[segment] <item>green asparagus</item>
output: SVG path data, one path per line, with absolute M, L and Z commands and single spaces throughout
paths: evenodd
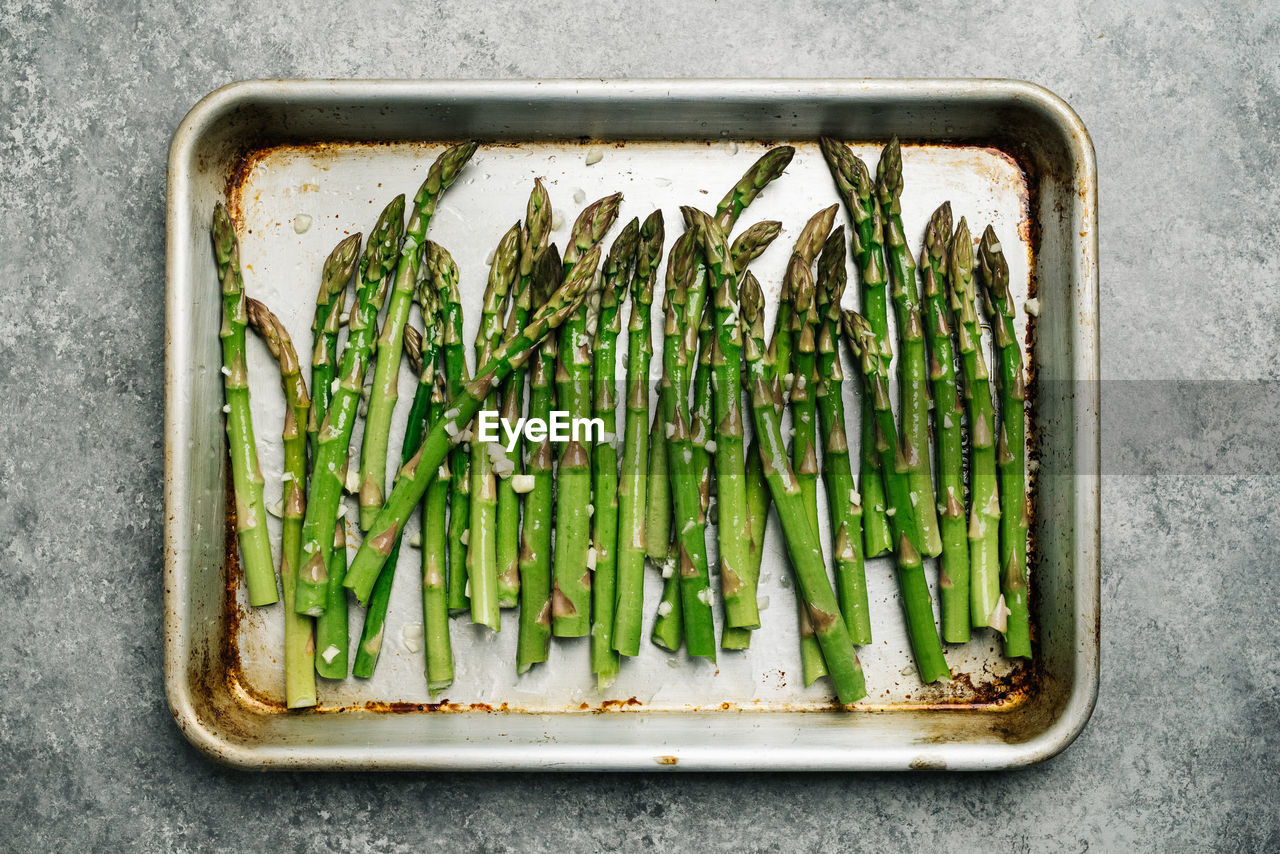
M 639 234 L 639 220 L 633 218 L 618 234 L 604 263 L 598 319 L 592 348 L 594 381 L 593 416 L 603 424 L 604 435 L 592 454 L 593 472 L 592 556 L 594 560 L 592 585 L 591 667 L 600 690 L 612 684 L 619 670 L 619 656 L 614 647 L 614 623 L 616 610 L 617 578 L 618 493 L 619 489 L 618 457 L 614 442 L 617 430 L 616 343 L 621 328 L 620 309 L 633 278 Z
M 557 476 L 552 613 L 554 635 L 564 637 L 582 637 L 589 633 L 591 574 L 587 564 L 590 545 L 591 479 L 591 441 L 589 436 L 573 436 L 561 446 Z M 556 383 L 557 405 L 570 420 L 590 418 L 592 391 L 591 355 L 587 331 L 596 307 L 585 302 L 560 330 Z M 616 219 L 621 194 L 615 194 L 597 201 L 583 210 L 574 224 L 564 259 L 566 277 L 573 270 L 580 254 L 600 241 Z
M 282 495 L 281 579 L 284 596 L 284 660 L 286 708 L 302 708 L 316 705 L 313 622 L 311 617 L 298 614 L 292 608 L 297 566 L 301 555 L 301 540 L 307 460 L 307 439 L 303 426 L 307 424 L 311 403 L 292 341 L 279 319 L 257 300 L 247 299 L 246 304 L 247 321 L 262 338 L 279 366 L 286 405 L 282 437 L 283 454 Z
M 491 449 L 501 450 L 501 443 L 485 443 L 476 436 L 480 419 L 498 412 L 496 392 L 483 402 L 472 432 L 470 450 L 470 519 L 467 559 L 472 622 L 498 631 L 500 627 L 500 611 L 498 597 L 496 540 L 497 486 Z M 501 343 L 506 302 L 518 275 L 521 226 L 518 221 L 502 237 L 492 257 L 475 344 L 476 366 L 484 364 Z
M 245 352 L 245 326 L 247 322 L 244 289 L 239 259 L 239 246 L 230 217 L 222 204 L 217 203 L 214 210 L 211 234 L 223 299 L 223 316 L 220 334 L 222 347 L 226 424 L 232 471 L 236 523 L 244 574 L 250 606 L 268 605 L 277 601 L 275 573 L 266 523 L 263 495 L 264 480 L 259 466 L 249 403 L 248 373 Z
M 664 224 L 661 210 L 655 210 L 644 222 L 639 231 L 635 274 L 631 281 L 632 300 L 628 325 L 628 346 L 623 451 L 618 491 L 617 600 L 613 634 L 613 648 L 622 655 L 637 656 L 639 651 L 643 607 L 644 565 L 646 549 L 646 507 L 650 472 L 647 467 L 650 455 L 648 416 L 649 405 L 648 378 L 653 351 L 651 315 L 654 288 L 661 259 L 664 240 Z M 660 535 L 666 533 L 669 523 L 665 518 Z M 655 444 L 666 446 L 660 437 Z M 669 494 L 664 483 L 662 492 Z
M 387 311 L 376 346 L 376 360 L 363 437 L 359 480 L 360 530 L 367 531 L 377 510 L 383 502 L 386 476 L 388 442 L 392 413 L 397 402 L 403 332 L 416 289 L 423 242 L 440 197 L 451 185 L 477 149 L 477 142 L 467 142 L 449 147 L 437 157 L 415 197 L 396 266 L 394 281 L 387 304 Z
M 949 643 L 964 643 L 970 639 L 969 553 L 965 518 L 964 465 L 962 431 L 963 410 L 958 395 L 946 294 L 947 263 L 950 247 L 952 220 L 950 204 L 945 203 L 935 211 L 926 228 L 919 268 L 923 294 L 923 323 L 930 354 L 929 368 L 935 406 L 934 414 L 938 465 L 938 506 L 942 551 L 939 561 L 939 589 L 943 641 Z
M 1027 550 L 1028 517 L 1026 494 L 1025 454 L 1025 384 L 1022 350 L 1015 330 L 1015 311 L 1009 289 L 1009 268 L 994 230 L 988 225 L 979 243 L 978 262 L 986 312 L 991 323 L 1000 369 L 995 383 L 1001 406 L 1000 427 L 996 449 L 1000 483 L 1001 518 L 999 540 L 1002 597 L 1007 611 L 1004 635 L 1006 656 L 1013 658 L 1032 658 L 1029 628 Z
M 564 282 L 538 310 L 528 325 L 507 338 L 487 362 L 478 369 L 476 377 L 465 386 L 462 393 L 452 399 L 441 420 L 432 427 L 417 452 L 401 470 L 387 501 L 377 515 L 370 535 L 362 542 L 343 584 L 356 594 L 358 600 L 365 601 L 398 533 L 436 475 L 437 469 L 490 392 L 517 366 L 527 360 L 549 329 L 559 327 L 567 317 L 573 315 L 590 289 L 601 256 L 597 247 L 584 255 Z
M 863 313 L 876 333 L 880 356 L 888 366 L 893 356 L 888 337 L 886 279 L 882 249 L 883 238 L 881 214 L 867 166 L 843 144 L 829 138 L 823 138 L 820 143 L 824 156 L 853 222 L 850 240 L 853 259 L 861 279 Z M 878 455 L 875 449 L 874 415 L 870 408 L 870 397 L 862 396 L 860 470 L 863 513 L 863 551 L 865 557 L 875 557 L 893 548 L 886 509 L 886 499 Z

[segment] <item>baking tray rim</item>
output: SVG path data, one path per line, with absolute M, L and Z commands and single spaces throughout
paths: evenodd
M 1050 90 L 1028 81 L 995 78 L 651 79 L 615 80 L 565 78 L 544 80 L 270 79 L 237 81 L 215 89 L 192 106 L 175 131 L 168 153 L 166 199 L 164 578 L 164 671 L 167 702 L 179 729 L 193 746 L 218 762 L 245 769 L 268 768 L 502 770 L 890 770 L 917 767 L 977 770 L 1023 767 L 1056 756 L 1076 739 L 1089 721 L 1098 698 L 1100 645 L 1100 395 L 1097 384 L 1100 368 L 1096 158 L 1089 132 L 1073 108 Z M 904 102 L 988 102 L 1005 99 L 1036 110 L 1059 131 L 1075 164 L 1078 189 L 1072 215 L 1089 223 L 1070 256 L 1084 261 L 1070 277 L 1080 316 L 1070 329 L 1079 391 L 1072 406 L 1077 458 L 1086 458 L 1076 473 L 1074 551 L 1076 633 L 1071 691 L 1053 724 L 1019 744 L 942 744 L 927 750 L 937 763 L 904 763 L 902 748 L 862 748 L 846 751 L 804 747 L 754 752 L 726 750 L 722 747 L 682 748 L 679 764 L 655 766 L 653 746 L 613 744 L 606 760 L 600 744 L 419 745 L 400 747 L 242 744 L 217 732 L 199 716 L 187 667 L 191 640 L 183 628 L 187 591 L 189 539 L 185 526 L 176 523 L 191 510 L 176 473 L 188 459 L 187 435 L 174 430 L 182 421 L 174 390 L 184 377 L 184 367 L 172 357 L 191 332 L 169 320 L 182 315 L 178 287 L 188 265 L 190 181 L 186 166 L 205 131 L 241 106 L 276 98 L 295 107 L 341 99 L 377 98 L 381 100 L 548 99 L 607 95 L 615 99 L 667 97 L 774 97 L 802 93 L 846 101 L 892 99 Z

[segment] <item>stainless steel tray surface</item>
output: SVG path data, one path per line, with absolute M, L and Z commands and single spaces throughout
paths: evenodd
M 1080 122 L 1059 99 L 1029 84 L 1002 81 L 282 82 L 235 83 L 198 103 L 175 134 L 170 158 L 166 407 L 166 684 L 176 720 L 194 744 L 221 760 L 249 767 L 382 768 L 997 768 L 1029 763 L 1062 750 L 1086 722 L 1096 693 L 1098 581 L 1096 194 L 1091 144 Z M 815 140 L 821 133 L 846 139 L 873 168 L 884 140 L 895 133 L 904 140 L 904 217 L 914 249 L 931 210 L 947 198 L 976 230 L 993 223 L 1009 257 L 1015 304 L 1038 297 L 1039 317 L 1018 316 L 1032 379 L 1031 433 L 1035 460 L 1032 577 L 1036 661 L 1014 666 L 992 632 L 946 650 L 954 682 L 922 687 L 914 673 L 889 560 L 867 562 L 875 642 L 860 649 L 870 695 L 851 710 L 835 708 L 825 679 L 806 689 L 800 678 L 794 598 L 779 528 L 771 522 L 762 572 L 763 624 L 747 653 L 721 653 L 715 664 L 645 645 L 609 690 L 596 691 L 584 640 L 555 640 L 551 661 L 518 678 L 514 671 L 515 612 L 503 613 L 505 631 L 495 635 L 459 618 L 452 625 L 458 679 L 440 698 L 428 697 L 422 674 L 418 551 L 406 547 L 396 578 L 381 659 L 372 680 L 320 681 L 320 708 L 302 713 L 283 710 L 282 607 L 248 608 L 225 530 L 225 457 L 216 330 L 220 306 L 206 232 L 213 201 L 226 198 L 238 220 L 247 292 L 273 307 L 305 354 L 320 263 L 339 238 L 367 227 L 391 195 L 415 191 L 436 153 L 450 141 L 473 137 L 485 143 L 437 211 L 429 237 L 450 249 L 460 266 L 469 337 L 474 333 L 489 254 L 505 227 L 521 216 L 533 177 L 543 177 L 559 216 L 551 240 L 562 242 L 582 205 L 618 189 L 625 195 L 619 223 L 661 206 L 671 232 L 680 228 L 679 204 L 711 206 L 761 152 L 783 141 L 798 148 L 789 170 L 748 209 L 741 223 L 781 219 L 784 233 L 753 266 L 773 307 L 790 245 L 809 214 L 838 200 Z M 257 437 L 269 502 L 278 497 L 283 409 L 274 364 L 254 341 L 249 362 Z M 651 571 L 646 586 L 646 637 L 662 581 Z M 404 406 L 392 431 L 392 455 L 403 429 Z M 353 644 L 363 615 L 352 607 Z

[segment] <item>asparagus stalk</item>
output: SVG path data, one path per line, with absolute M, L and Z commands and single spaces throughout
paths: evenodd
M 548 659 L 551 633 L 551 598 L 553 479 L 553 453 L 549 436 L 527 449 L 524 462 L 525 475 L 533 481 L 526 495 L 521 533 L 519 564 L 521 600 L 517 649 L 517 673 L 525 673 L 536 663 L 544 662 Z M 530 373 L 529 418 L 549 422 L 555 403 L 554 376 L 557 348 L 557 331 L 551 330 L 535 352 Z M 534 302 L 542 305 L 561 280 L 562 264 L 558 249 L 554 244 L 537 258 L 532 285 Z
M 872 399 L 876 425 L 876 444 L 890 504 L 887 514 L 898 546 L 896 561 L 898 579 L 911 647 L 920 678 L 925 683 L 950 678 L 934 619 L 932 603 L 919 552 L 912 539 L 918 535 L 914 520 L 914 507 L 910 499 L 909 469 L 898 440 L 896 425 L 891 408 L 887 370 L 876 352 L 878 348 L 875 332 L 865 317 L 847 310 L 842 317 L 844 330 L 864 378 L 863 393 Z
M 1009 268 L 994 230 L 988 225 L 980 241 L 978 259 L 986 311 L 991 323 L 1000 368 L 996 384 L 1001 406 L 1000 428 L 996 450 L 1000 483 L 1001 519 L 999 537 L 1001 591 L 1008 614 L 1004 634 L 1006 656 L 1032 658 L 1029 630 L 1027 559 L 1028 522 L 1025 467 L 1025 385 L 1022 350 L 1015 331 L 1015 311 L 1009 291 Z
M 779 231 L 768 222 L 765 229 L 750 229 L 731 247 L 719 223 L 698 211 L 690 209 L 714 285 L 714 337 L 710 357 L 713 373 L 715 440 L 715 461 L 718 496 L 718 538 L 722 594 L 724 598 L 726 627 L 744 629 L 759 628 L 760 620 L 757 597 L 758 567 L 751 562 L 751 528 L 747 498 L 741 401 L 743 344 L 738 298 L 738 278 L 752 258 L 757 257 Z
M 962 431 L 963 411 L 957 389 L 953 348 L 946 299 L 947 259 L 950 249 L 952 218 L 950 205 L 947 201 L 935 211 L 926 228 L 919 268 L 923 293 L 924 327 L 930 354 L 929 367 L 935 405 L 935 425 L 938 462 L 938 506 L 942 551 L 939 561 L 939 587 L 943 641 L 962 644 L 970 639 L 969 551 L 965 518 L 964 465 Z
M 554 635 L 562 637 L 586 636 L 590 628 L 591 573 L 588 567 L 588 551 L 590 547 L 591 481 L 591 442 L 589 436 L 573 436 L 561 446 L 557 476 L 556 512 L 552 610 Z M 592 308 L 585 303 L 562 327 L 559 337 L 559 360 L 556 371 L 557 406 L 572 420 L 590 418 L 592 391 L 592 362 L 587 329 L 593 318 Z M 597 201 L 583 210 L 574 224 L 564 260 L 565 275 L 570 275 L 582 251 L 597 244 L 616 219 L 621 194 L 616 194 Z
M 628 344 L 623 452 L 618 490 L 617 600 L 613 631 L 613 648 L 622 655 L 638 656 L 643 609 L 644 563 L 646 552 L 646 507 L 650 474 L 647 466 L 652 450 L 649 443 L 648 411 L 649 407 L 648 378 L 653 351 L 651 320 L 653 293 L 664 242 L 664 225 L 661 210 L 655 210 L 644 222 L 639 231 L 635 273 L 631 281 L 632 300 L 628 325 Z M 664 540 L 669 527 L 669 487 L 663 484 L 661 492 L 668 500 L 659 534 Z M 665 448 L 665 442 L 660 438 L 654 443 Z
M 473 434 L 470 449 L 470 519 L 467 558 L 472 621 L 497 631 L 500 627 L 500 609 L 498 597 L 496 538 L 497 486 L 492 454 L 501 450 L 501 443 L 485 443 Z M 518 275 L 519 249 L 521 227 L 518 221 L 501 238 L 492 260 L 475 345 L 476 365 L 483 365 L 501 343 L 506 301 Z M 486 413 L 498 413 L 496 392 L 483 402 L 478 418 L 484 418 Z
M 564 282 L 538 310 L 528 325 L 507 338 L 459 395 L 452 399 L 441 420 L 432 427 L 417 452 L 401 470 L 386 503 L 379 512 L 370 535 L 362 542 L 343 584 L 361 601 L 365 601 L 398 533 L 430 483 L 435 479 L 438 467 L 490 392 L 517 366 L 529 358 L 548 330 L 560 326 L 567 317 L 575 313 L 591 286 L 599 258 L 599 249 L 593 248 L 581 260 Z
M 520 240 L 519 278 L 515 291 L 509 322 L 519 328 L 527 323 L 532 304 L 532 280 L 537 260 L 547 248 L 552 214 L 549 198 L 540 179 L 536 179 L 528 203 Z M 499 606 L 503 608 L 515 607 L 519 600 L 520 578 L 519 568 L 520 512 L 520 498 L 508 476 L 497 481 L 497 534 L 496 550 Z M 528 369 L 527 364 L 514 371 L 502 389 L 501 417 L 508 423 L 515 424 L 523 413 L 524 392 Z M 521 461 L 521 445 L 518 440 L 516 446 L 508 452 L 504 443 L 499 453 L 500 458 L 508 461 L 513 471 Z
M 349 335 L 342 357 L 329 409 L 321 421 L 303 525 L 303 566 L 299 567 L 294 609 L 299 613 L 320 617 L 334 604 L 333 612 L 326 622 L 317 624 L 317 672 L 346 674 L 346 602 L 340 586 L 345 565 L 345 555 L 338 573 L 331 572 L 335 537 L 348 460 L 348 447 L 357 412 L 365 371 L 373 343 L 376 321 L 384 293 L 384 280 L 392 268 L 403 224 L 404 197 L 400 194 L 381 213 L 360 259 L 355 304 L 348 318 Z M 324 644 L 326 634 L 335 640 Z
M 822 467 L 833 540 L 837 592 L 843 617 L 855 644 L 868 644 L 872 639 L 863 555 L 860 547 L 863 509 L 854 481 L 846 432 L 843 390 L 844 378 L 839 352 L 841 302 L 846 285 L 844 228 L 839 226 L 828 239 L 819 260 L 817 285 L 818 311 L 816 403 L 823 442 Z
M 279 365 L 286 406 L 282 438 L 283 453 L 281 578 L 285 608 L 284 655 L 286 707 L 291 708 L 316 706 L 313 623 L 312 618 L 295 613 L 292 608 L 297 566 L 301 555 L 301 535 L 307 462 L 307 438 L 304 430 L 311 404 L 296 352 L 290 337 L 278 318 L 257 300 L 246 299 L 247 322 L 260 336 Z
M 729 233 L 743 210 L 757 198 L 766 186 L 782 174 L 794 155 L 794 147 L 780 146 L 768 151 L 752 164 L 718 204 L 714 218 L 725 233 Z M 700 256 L 695 261 L 696 267 L 684 291 L 685 304 L 681 310 L 681 317 L 698 321 L 688 323 L 684 341 L 687 362 L 693 363 L 697 358 L 700 329 L 706 290 L 706 267 Z M 659 484 L 651 477 L 650 488 L 650 509 L 646 518 L 647 554 L 654 561 L 662 560 L 664 553 L 663 541 L 671 538 L 668 515 L 664 510 L 670 502 L 670 496 L 655 488 Z M 664 407 L 658 406 L 651 433 L 651 473 L 660 470 L 656 463 L 665 462 L 663 456 L 668 451 L 665 440 L 660 441 L 667 430 Z M 738 636 L 734 648 L 744 648 L 748 639 Z M 678 583 L 678 579 L 667 577 L 667 587 Z M 709 604 L 705 616 L 709 621 Z M 667 527 L 666 537 L 661 533 Z M 669 492 L 669 482 L 664 488 Z
M 444 336 L 440 356 L 445 377 L 445 399 L 452 399 L 462 393 L 469 378 L 463 334 L 463 311 L 458 287 L 459 273 L 452 256 L 438 244 L 427 241 L 424 251 L 424 264 L 439 294 Z M 469 611 L 467 544 L 470 519 L 470 455 L 467 443 L 463 441 L 456 444 L 449 454 L 450 483 L 447 540 L 447 599 L 450 612 Z
M 778 380 L 781 395 L 793 385 L 793 359 L 797 326 L 797 316 L 794 304 L 797 272 L 801 267 L 807 272 L 820 250 L 832 226 L 837 207 L 831 206 L 816 213 L 806 222 L 793 249 L 793 256 L 783 283 L 772 340 L 762 364 L 771 381 Z M 806 684 L 811 684 L 826 673 L 819 645 L 806 610 L 797 596 L 797 610 L 800 627 L 802 665 Z M 762 465 L 748 468 L 748 477 L 763 478 L 765 473 Z M 759 458 L 758 436 L 747 454 Z M 754 486 L 748 486 L 748 495 L 757 490 Z M 768 514 L 766 502 L 762 515 Z M 816 527 L 816 504 L 813 515 Z
M 418 380 L 408 416 L 401 454 L 402 466 L 412 456 L 429 424 L 435 378 L 436 346 L 435 328 L 438 324 L 438 298 L 427 279 L 419 274 L 417 292 L 426 331 L 422 336 L 419 355 Z M 386 616 L 402 541 L 402 535 L 396 541 L 371 593 L 352 671 L 357 678 L 371 678 L 382 647 Z M 405 341 L 411 326 L 405 328 Z
M 467 142 L 449 147 L 438 156 L 414 198 L 409 221 L 406 227 L 387 308 L 376 349 L 376 360 L 363 437 L 359 479 L 360 529 L 366 532 L 384 499 L 388 442 L 392 413 L 397 402 L 403 330 L 408 317 L 416 288 L 423 241 L 440 197 L 450 186 L 478 148 L 476 142 Z
M 887 365 L 893 358 L 888 336 L 886 282 L 882 248 L 883 239 L 881 212 L 873 191 L 873 184 L 865 163 L 843 144 L 829 138 L 822 138 L 821 145 L 823 153 L 854 226 L 850 234 L 852 255 L 861 280 L 863 314 L 871 324 L 877 338 L 879 355 Z M 886 510 L 886 499 L 878 455 L 875 449 L 874 418 L 869 397 L 863 395 L 861 407 L 860 471 L 863 509 L 863 547 L 865 557 L 874 557 L 893 549 Z
M 447 587 L 447 531 L 446 518 L 452 478 L 446 463 L 442 464 L 428 485 L 421 515 L 422 541 L 422 591 L 424 638 L 424 673 L 429 693 L 433 696 L 453 683 L 454 667 L 450 632 Z M 435 322 L 427 327 L 433 339 L 428 349 L 429 359 L 424 359 L 418 368 L 419 375 L 430 371 L 433 377 L 428 423 L 432 427 L 441 420 L 445 409 L 447 380 L 439 355 L 443 346 L 444 332 L 438 292 L 422 301 L 435 303 Z M 423 286 L 434 290 L 435 283 L 424 279 Z
M 929 449 L 929 386 L 914 260 L 907 244 L 901 216 L 900 198 L 903 185 L 901 152 L 896 136 L 883 150 L 877 169 L 877 194 L 884 218 L 885 252 L 901 347 L 900 380 L 902 428 L 900 432 L 903 454 L 908 466 L 908 478 L 919 547 L 923 555 L 932 557 L 941 553 L 941 544 Z
M 780 423 L 781 391 L 775 376 L 771 381 L 759 343 L 763 338 L 763 295 L 753 277 L 745 276 L 740 294 L 742 327 L 747 330 L 744 349 L 752 396 L 753 421 L 760 440 L 760 450 L 767 482 L 782 525 L 797 583 L 840 703 L 854 703 L 866 694 L 862 670 L 844 621 L 840 617 L 837 600 L 827 575 L 818 540 L 804 504 L 799 484 L 787 458 Z
M 674 539 L 668 545 L 668 553 L 662 562 L 662 570 L 664 577 L 664 584 L 651 637 L 654 644 L 674 652 L 680 648 L 683 636 L 683 617 L 681 606 L 679 579 L 676 569 L 678 561 L 678 543 Z M 659 443 L 665 444 L 665 440 L 659 439 Z
M 307 428 L 312 458 L 318 455 L 318 432 L 332 397 L 331 384 L 338 357 L 338 338 L 347 287 L 354 273 L 359 255 L 361 235 L 357 233 L 341 240 L 324 263 L 312 326 L 313 346 L 311 380 L 312 405 L 309 411 Z
M 647 468 L 648 473 L 646 492 L 645 519 L 645 555 L 649 560 L 660 563 L 666 559 L 671 541 L 671 497 L 665 436 L 663 409 L 660 404 L 654 411 L 648 439 L 649 454 Z M 661 314 L 666 315 L 665 300 Z
M 966 221 L 961 217 L 951 244 L 948 282 L 951 308 L 955 318 L 969 428 L 970 450 L 970 510 L 968 528 L 970 574 L 970 620 L 974 628 L 1003 625 L 1005 610 L 1000 597 L 998 538 L 1000 503 L 996 470 L 994 416 L 988 367 L 985 360 L 977 311 L 973 264 L 973 242 Z
M 618 457 L 614 442 L 617 430 L 616 355 L 616 343 L 620 330 L 620 307 L 633 278 L 639 235 L 639 220 L 632 218 L 614 241 L 604 265 L 598 320 L 593 344 L 594 376 L 593 416 L 603 424 L 604 436 L 592 455 L 593 483 L 592 547 L 594 551 L 594 573 L 592 581 L 591 669 L 597 676 L 598 688 L 602 689 L 612 684 L 619 670 L 619 656 L 614 647 L 614 628 L 617 588 L 617 548 L 619 505 Z
M 678 551 L 678 571 L 684 635 L 689 655 L 714 659 L 716 646 L 710 605 L 711 597 L 705 538 L 705 523 L 702 518 L 698 484 L 693 467 L 692 435 L 684 404 L 691 379 L 687 343 L 689 339 L 688 328 L 697 326 L 688 299 L 689 286 L 697 277 L 695 232 L 687 231 L 675 242 L 668 259 L 668 287 L 673 289 L 668 300 L 664 331 L 664 373 L 661 389 Z
M 792 297 L 792 366 L 789 398 L 792 416 L 791 464 L 795 475 L 803 507 L 820 551 L 817 499 L 818 464 L 816 453 L 816 405 L 810 390 L 815 378 L 816 361 L 815 332 L 817 314 L 814 302 L 814 285 L 809 262 L 799 255 L 792 255 L 786 276 L 791 281 L 788 290 Z M 806 687 L 828 673 L 811 619 L 802 596 L 798 595 L 803 675 Z
M 277 599 L 275 573 L 266 523 L 263 498 L 264 482 L 258 461 L 249 402 L 248 374 L 245 353 L 245 336 L 246 314 L 244 288 L 239 261 L 239 248 L 233 225 L 224 206 L 217 202 L 213 213 L 211 235 L 223 298 L 223 317 L 220 335 L 222 345 L 226 424 L 232 471 L 236 522 L 245 579 L 250 606 L 272 605 Z

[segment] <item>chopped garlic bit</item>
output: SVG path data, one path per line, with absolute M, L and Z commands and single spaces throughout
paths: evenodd
M 422 546 L 422 536 L 420 531 L 414 534 L 409 540 L 409 546 L 417 548 Z
M 586 565 L 589 570 L 593 571 L 597 568 L 598 558 L 598 550 L 593 546 L 588 548 L 586 555 Z
M 707 453 L 716 453 L 717 443 L 713 440 L 708 440 L 705 444 L 705 449 Z
M 511 479 L 511 484 L 513 491 L 519 494 L 526 494 L 532 491 L 535 485 L 535 476 L 528 474 L 516 474 Z
M 222 412 L 225 414 L 229 414 L 230 412 L 230 408 L 229 403 L 228 405 L 224 405 L 222 408 Z
M 660 617 L 666 617 L 673 611 L 673 604 L 668 601 L 661 601 L 657 609 L 657 615 Z
M 603 153 L 601 149 L 597 147 L 589 149 L 585 158 L 585 165 L 589 166 L 599 162 L 603 159 Z
M 553 231 L 557 231 L 564 227 L 564 219 L 562 214 L 558 210 L 553 213 L 551 225 Z
M 231 372 L 229 368 L 224 365 L 221 369 L 222 374 L 226 376 L 230 376 Z
M 334 645 L 330 645 L 320 654 L 326 663 L 331 663 L 341 652 L 339 648 Z
M 584 201 L 586 196 L 585 191 L 579 188 L 574 190 L 573 196 L 573 200 L 575 204 L 580 204 Z
M 350 494 L 354 494 L 358 491 L 359 485 L 359 473 L 357 468 L 349 465 L 346 473 L 344 487 L 345 491 Z
M 664 561 L 661 568 L 663 579 L 671 578 L 675 572 L 675 560 L 669 559 Z
M 1029 298 L 1023 302 L 1026 313 L 1030 316 L 1034 316 L 1038 317 L 1040 313 L 1040 300 L 1037 298 Z
M 767 610 L 769 606 L 770 600 L 769 596 L 759 596 L 758 599 L 758 610 L 761 611 Z
M 703 604 L 711 605 L 712 595 L 710 588 L 704 588 L 698 592 L 697 597 Z
M 408 652 L 418 652 L 422 647 L 424 636 L 423 626 L 419 623 L 410 623 L 403 626 L 401 630 L 401 642 Z
M 594 505 L 589 503 L 587 506 L 587 515 L 591 517 L 594 513 Z
M 299 213 L 294 217 L 293 226 L 295 233 L 300 234 L 304 234 L 311 228 L 312 222 L 312 217 L 306 214 Z

